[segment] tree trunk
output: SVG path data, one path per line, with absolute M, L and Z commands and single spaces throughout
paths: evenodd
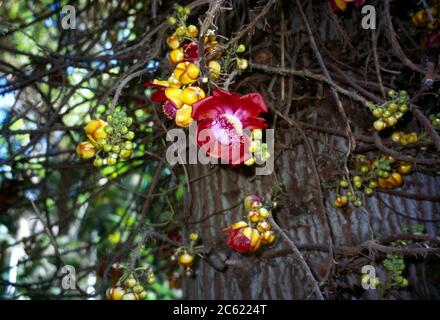
M 401 233 L 403 228 L 415 223 L 423 223 L 429 234 L 438 234 L 438 221 L 436 215 L 440 210 L 439 202 L 412 200 L 380 193 L 364 198 L 362 207 L 349 206 L 343 209 L 333 207 L 334 189 L 324 189 L 324 183 L 318 181 L 313 168 L 315 164 L 321 178 L 339 167 L 337 162 L 329 160 L 335 154 L 329 154 L 325 144 L 345 149 L 346 139 L 317 134 L 307 138 L 313 149 L 313 155 L 310 154 L 299 132 L 293 128 L 277 128 L 276 144 L 288 145 L 291 151 L 283 150 L 276 152 L 275 174 L 267 176 L 253 176 L 249 172 L 224 166 L 217 170 L 201 165 L 189 166 L 190 178 L 204 177 L 191 184 L 192 197 L 191 204 L 190 228 L 199 232 L 204 244 L 213 254 L 223 256 L 227 264 L 226 271 L 219 272 L 203 260 L 195 270 L 195 277 L 186 279 L 184 285 L 185 298 L 193 299 L 314 299 L 318 297 L 305 273 L 305 269 L 292 254 L 292 250 L 278 234 L 276 243 L 258 255 L 241 255 L 226 247 L 222 228 L 246 217 L 242 202 L 244 197 L 250 194 L 262 195 L 268 202 L 275 193 L 279 206 L 274 212 L 275 220 L 297 245 L 320 285 L 324 297 L 330 299 L 377 298 L 377 292 L 367 291 L 353 292 L 349 287 L 360 286 L 359 276 L 363 265 L 370 264 L 376 265 L 378 274 L 385 272 L 381 266 L 368 259 L 368 252 L 352 257 L 336 254 L 334 264 L 328 251 L 329 244 L 333 242 L 333 248 L 358 245 L 365 241 Z M 416 172 L 406 178 L 403 190 L 413 193 L 435 195 L 439 179 Z M 425 272 L 410 262 L 408 270 L 414 297 L 432 298 L 432 293 L 418 289 L 430 282 L 424 277 L 415 277 L 416 272 Z M 338 123 L 336 110 L 329 103 L 321 106 L 314 115 L 315 124 L 325 118 L 330 128 L 344 127 Z M 362 114 L 357 123 L 362 128 Z M 319 197 L 322 188 L 324 198 Z M 404 293 L 400 292 L 400 297 L 407 297 Z

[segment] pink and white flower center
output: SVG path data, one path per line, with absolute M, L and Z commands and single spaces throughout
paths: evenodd
M 242 134 L 243 136 L 243 126 L 241 122 L 238 118 L 233 115 L 227 114 L 222 114 L 215 119 L 212 124 L 212 128 L 214 136 L 220 143 L 224 145 L 228 145 L 240 143 L 243 141 Z

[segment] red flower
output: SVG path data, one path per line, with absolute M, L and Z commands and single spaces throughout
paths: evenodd
M 263 118 L 257 117 L 261 112 L 267 112 L 267 108 L 261 95 L 257 93 L 251 93 L 241 97 L 238 94 L 218 89 L 213 92 L 213 95 L 203 99 L 193 104 L 192 118 L 198 122 L 196 137 L 198 146 L 206 152 L 211 157 L 224 160 L 231 164 L 239 164 L 248 160 L 252 156 L 249 150 L 250 144 L 249 136 L 243 130 L 249 130 L 265 128 L 267 127 Z
M 227 239 L 227 245 L 231 248 L 240 253 L 244 253 L 253 252 L 257 251 L 261 243 L 259 231 L 249 226 L 244 221 L 240 221 L 235 223 L 230 227 L 224 230 L 224 232 L 231 232 Z

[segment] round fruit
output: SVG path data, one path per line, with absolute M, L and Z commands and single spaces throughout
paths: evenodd
M 115 287 L 110 290 L 110 294 L 111 300 L 122 300 L 126 292 L 122 287 L 118 286 L 116 287 Z
M 186 34 L 186 28 L 182 26 L 178 27 L 176 30 L 176 34 L 180 36 L 185 36 Z
M 93 162 L 93 165 L 96 167 L 101 167 L 103 164 L 103 160 L 100 158 L 95 158 Z
M 140 300 L 141 299 L 146 299 L 148 294 L 146 291 L 142 291 L 142 292 L 138 294 Z
M 132 278 L 134 277 L 129 277 L 124 281 L 124 285 L 129 288 L 130 288 L 134 287 L 137 283 L 136 279 Z
M 190 240 L 195 242 L 196 241 L 200 238 L 199 237 L 197 233 L 193 232 L 191 234 L 190 232 L 189 238 Z
M 346 205 L 347 205 L 348 201 L 348 198 L 345 196 L 340 196 L 335 199 L 334 203 L 336 207 L 342 207 Z
M 386 121 L 387 125 L 390 127 L 391 127 L 397 124 L 398 121 L 396 117 L 392 116 L 391 116 L 387 118 Z
M 373 125 L 375 130 L 377 131 L 381 131 L 385 129 L 387 126 L 387 124 L 382 120 L 376 120 Z
M 401 104 L 399 107 L 399 111 L 403 113 L 406 113 L 408 110 L 408 105 L 406 104 Z
M 127 293 L 123 296 L 122 300 L 139 300 L 139 298 L 137 294 L 135 293 Z
M 167 18 L 167 23 L 170 25 L 175 25 L 177 21 L 175 17 L 174 17 L 171 16 Z
M 341 180 L 339 184 L 341 186 L 339 187 L 346 188 L 350 185 L 349 184 L 347 180 Z
M 236 52 L 239 53 L 243 53 L 246 49 L 246 48 L 244 44 L 240 44 L 236 49 Z
M 179 254 L 178 260 L 179 264 L 183 267 L 187 268 L 191 266 L 194 262 L 194 256 L 186 252 L 180 255 Z
M 397 171 L 401 174 L 407 174 L 411 172 L 412 168 L 412 166 L 410 164 L 406 163 L 402 163 L 397 167 Z
M 142 286 L 143 285 L 137 284 L 136 284 L 132 289 L 134 293 L 139 293 L 145 290 L 144 289 Z
M 362 206 L 362 202 L 358 199 L 356 199 L 353 203 L 354 206 L 358 207 Z
M 395 98 L 397 96 L 397 92 L 395 90 L 391 89 L 389 90 L 388 91 L 388 96 L 391 98 Z
M 392 114 L 396 112 L 399 108 L 397 105 L 398 104 L 392 103 L 388 105 L 387 110 Z
M 108 157 L 110 158 L 107 158 L 107 165 L 111 166 L 116 164 L 117 161 L 116 158 L 112 157 Z
M 381 118 L 383 114 L 383 109 L 381 108 L 377 108 L 373 110 L 373 115 L 377 118 Z
M 400 140 L 404 134 L 402 131 L 396 131 L 392 133 L 391 138 L 393 142 L 399 143 L 400 141 Z

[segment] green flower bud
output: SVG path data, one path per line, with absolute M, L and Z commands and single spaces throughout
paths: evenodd
M 115 153 L 119 153 L 121 149 L 119 145 L 115 145 L 112 147 L 112 151 Z
M 109 157 L 108 159 L 107 157 L 107 165 L 111 166 L 116 164 L 117 163 L 117 159 L 113 157 Z
M 112 126 L 107 125 L 107 126 L 104 127 L 105 132 L 108 134 L 112 134 L 114 130 Z
M 175 25 L 177 21 L 175 17 L 171 16 L 170 15 L 167 19 L 167 23 L 172 26 L 173 25 Z
M 133 118 L 129 117 L 127 117 L 125 121 L 125 123 L 127 127 L 131 126 L 133 122 Z
M 100 158 L 95 158 L 93 162 L 93 165 L 96 167 L 101 167 L 103 164 L 103 160 Z
M 107 144 L 107 140 L 104 138 L 100 138 L 100 140 L 99 138 L 97 142 L 98 144 L 98 145 L 102 147 Z
M 397 96 L 397 92 L 395 90 L 391 89 L 389 90 L 388 91 L 388 96 L 391 98 L 395 98 Z
M 133 150 L 134 146 L 132 142 L 128 141 L 126 141 L 124 145 L 124 149 L 129 150 Z
M 135 136 L 135 133 L 133 131 L 129 131 L 125 136 L 126 139 L 129 140 L 133 140 Z
M 120 153 L 121 158 L 126 159 L 127 159 L 132 155 L 132 151 L 130 150 L 122 149 Z
M 246 49 L 246 48 L 244 44 L 240 44 L 236 49 L 236 52 L 239 53 L 243 53 Z
M 121 134 L 125 134 L 124 135 L 128 133 L 128 128 L 125 126 L 121 128 Z
M 107 144 L 103 146 L 103 150 L 108 153 L 109 152 L 112 150 L 112 146 L 109 144 Z

